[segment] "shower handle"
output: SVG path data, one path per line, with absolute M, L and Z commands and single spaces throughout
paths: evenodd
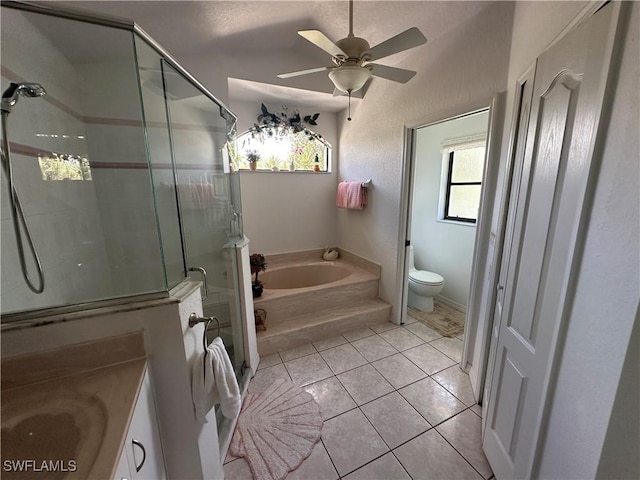
M 207 280 L 207 273 L 205 269 L 201 267 L 191 267 L 187 270 L 201 273 L 202 277 L 203 284 L 201 290 L 201 300 L 204 301 L 207 297 L 208 293 Z

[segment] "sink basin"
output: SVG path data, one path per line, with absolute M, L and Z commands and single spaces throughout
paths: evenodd
M 102 445 L 108 417 L 106 407 L 97 396 L 72 391 L 43 388 L 30 388 L 28 392 L 23 389 L 2 391 L 1 453 L 3 469 L 2 479 L 42 478 L 53 479 L 89 478 L 89 474 Z M 25 464 L 25 460 L 33 461 Z

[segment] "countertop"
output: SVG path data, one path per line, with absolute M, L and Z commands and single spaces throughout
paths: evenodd
M 113 478 L 146 369 L 146 357 L 141 332 L 120 336 L 3 360 L 1 400 L 2 426 L 2 478 L 93 479 L 108 479 Z M 6 463 L 33 460 L 33 463 Z M 28 471 L 18 473 L 19 465 Z

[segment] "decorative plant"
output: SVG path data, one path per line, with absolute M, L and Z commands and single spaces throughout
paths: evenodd
M 258 272 L 266 270 L 266 262 L 265 258 L 263 254 L 254 253 L 250 255 L 250 261 L 251 273 L 255 275 L 255 283 L 259 283 L 258 276 Z
M 260 160 L 260 156 L 257 151 L 253 150 L 248 150 L 246 156 L 247 154 L 247 159 L 249 163 L 256 163 Z
M 261 112 L 257 117 L 257 121 L 252 129 L 254 135 L 276 136 L 285 129 L 289 129 L 295 133 L 303 132 L 310 140 L 314 139 L 319 140 L 323 139 L 321 135 L 310 130 L 304 126 L 303 122 L 313 126 L 317 126 L 317 120 L 320 114 L 316 113 L 302 117 L 297 109 L 292 116 L 288 117 L 288 108 L 284 105 L 281 114 L 276 114 L 269 112 L 266 106 L 262 102 L 261 107 Z
M 255 274 L 255 278 L 252 282 L 252 290 L 254 298 L 261 296 L 263 290 L 263 286 L 262 282 L 258 279 L 258 275 L 260 271 L 266 271 L 266 263 L 264 255 L 256 253 L 250 255 L 250 263 L 251 273 Z

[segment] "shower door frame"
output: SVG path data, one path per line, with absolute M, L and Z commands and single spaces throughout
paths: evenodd
M 201 83 L 179 64 L 177 60 L 138 25 L 134 21 L 129 19 L 101 14 L 88 14 L 72 8 L 9 0 L 2 2 L 2 7 L 41 14 L 125 30 L 137 35 L 156 52 L 161 56 L 163 60 L 173 68 L 201 93 L 215 103 L 230 116 L 234 126 L 237 122 L 237 116 Z M 77 312 L 83 312 L 107 308 L 118 305 L 129 304 L 145 301 L 169 299 L 173 288 L 169 288 L 165 274 L 165 290 L 128 296 L 96 300 L 70 305 L 64 305 L 3 314 L 0 324 L 1 332 L 18 329 L 40 324 L 45 317 L 53 317 L 47 319 L 47 323 L 56 323 L 64 321 Z M 135 37 L 132 37 L 132 47 L 135 55 Z M 141 108 L 144 110 L 141 97 Z

